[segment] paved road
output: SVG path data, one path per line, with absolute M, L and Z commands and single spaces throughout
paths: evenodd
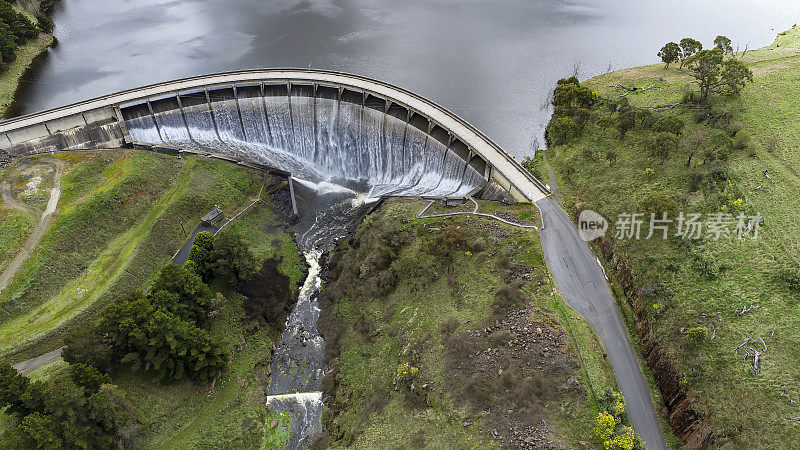
M 577 230 L 564 211 L 549 197 L 536 202 L 542 213 L 544 223 L 540 234 L 545 257 L 559 290 L 566 302 L 584 318 L 593 327 L 605 346 L 621 391 L 626 399 L 630 418 L 635 431 L 646 443 L 649 450 L 662 450 L 667 448 L 651 396 L 608 284 L 595 256 L 589 247 L 580 237 Z
M 13 365 L 12 367 L 24 375 L 27 375 L 44 365 L 61 357 L 62 351 L 64 347 L 62 347 L 47 353 Z
M 219 228 L 215 226 L 204 223 L 200 223 L 194 230 L 185 243 L 185 245 L 177 252 L 173 258 L 173 263 L 177 265 L 184 265 L 188 260 L 191 248 L 196 235 L 200 232 L 205 231 L 215 234 Z

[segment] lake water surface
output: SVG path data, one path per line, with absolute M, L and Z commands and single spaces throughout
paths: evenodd
M 657 62 L 656 53 L 665 42 L 691 35 L 709 46 L 717 34 L 725 34 L 742 47 L 758 48 L 771 42 L 776 34 L 798 21 L 800 0 L 582 0 L 476 1 L 324 0 L 60 0 L 54 13 L 58 43 L 28 78 L 17 104 L 19 112 L 27 113 L 71 103 L 128 88 L 198 74 L 246 68 L 307 67 L 342 71 L 373 77 L 412 90 L 443 105 L 470 122 L 511 153 L 521 158 L 542 144 L 542 130 L 549 117 L 548 98 L 556 80 L 577 71 L 581 79 L 616 69 Z

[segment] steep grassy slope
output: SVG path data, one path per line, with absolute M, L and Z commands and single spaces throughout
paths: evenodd
M 3 208 L 0 212 L 0 269 L 1 271 L 23 244 L 30 231 L 33 227 L 35 223 L 35 218 L 27 213 Z
M 568 144 L 554 147 L 536 158 L 534 170 L 546 178 L 549 165 L 554 169 L 561 196 L 571 213 L 592 209 L 616 223 L 620 213 L 646 213 L 640 240 L 614 239 L 614 226 L 606 236 L 618 259 L 629 265 L 639 293 L 644 295 L 643 313 L 660 343 L 670 351 L 682 381 L 699 399 L 697 407 L 716 435 L 716 445 L 730 444 L 735 448 L 791 448 L 800 435 L 796 422 L 786 420 L 800 416 L 800 403 L 793 403 L 800 395 L 800 354 L 796 350 L 800 335 L 799 292 L 794 289 L 781 268 L 797 269 L 800 234 L 797 205 L 800 128 L 796 105 L 800 104 L 800 30 L 794 29 L 780 35 L 772 46 L 749 52 L 742 58 L 753 70 L 755 79 L 738 98 L 713 98 L 710 106 L 657 107 L 680 102 L 692 79 L 677 67 L 649 66 L 608 73 L 585 82 L 602 97 L 618 101 L 625 91 L 610 86 L 617 84 L 642 87 L 656 84 L 661 88 L 625 94 L 632 106 L 648 108 L 657 117 L 676 115 L 686 123 L 679 148 L 673 149 L 663 164 L 648 151 L 647 144 L 653 130 L 641 125 L 622 140 L 615 128 L 605 129 L 596 123 L 612 112 L 598 106 L 581 137 Z M 705 231 L 701 240 L 687 240 L 676 237 L 647 239 L 650 211 L 668 211 L 674 220 L 679 212 L 690 213 L 728 213 L 733 214 L 732 235 L 717 238 Z M 741 142 L 725 157 L 706 158 L 701 149 L 688 166 L 689 152 L 708 145 L 715 134 Z M 757 239 L 738 239 L 734 231 L 738 214 L 765 216 Z M 742 355 L 746 347 L 762 350 L 761 338 L 768 349 L 760 355 L 759 374 L 753 370 L 753 357 Z M 709 334 L 693 342 L 688 330 L 703 326 Z M 670 236 L 677 231 L 677 223 L 671 223 Z M 758 306 L 745 314 L 741 310 L 752 305 Z M 694 139 L 706 132 L 706 141 Z M 749 338 L 754 340 L 737 350 Z
M 41 306 L 67 312 L 84 306 L 83 311 L 63 320 L 39 321 L 37 312 L 20 314 L 21 319 L 1 323 L 0 333 L 20 333 L 8 348 L 13 360 L 20 360 L 60 346 L 64 335 L 75 326 L 94 319 L 98 311 L 110 300 L 133 290 L 147 290 L 154 276 L 186 240 L 181 225 L 189 232 L 198 224 L 202 215 L 218 204 L 229 218 L 240 211 L 262 192 L 262 186 L 280 181 L 229 163 L 200 157 L 178 158 L 146 152 L 108 152 L 63 155 L 71 167 L 64 177 L 61 215 L 56 223 L 65 223 L 66 231 L 49 238 L 55 247 L 63 246 L 76 222 L 100 233 L 108 233 L 120 219 L 120 204 L 149 201 L 138 220 L 125 220 L 121 231 L 108 242 L 98 244 L 97 257 L 74 279 L 62 276 L 45 279 L 75 287 L 80 282 L 85 290 L 74 290 L 82 295 L 62 295 L 73 290 L 61 288 L 57 295 L 45 299 Z M 266 408 L 266 392 L 273 342 L 280 337 L 282 321 L 274 328 L 269 321 L 247 315 L 246 300 L 219 280 L 213 288 L 224 293 L 227 302 L 210 329 L 214 340 L 231 349 L 228 369 L 210 385 L 198 385 L 190 381 L 162 384 L 145 375 L 120 371 L 112 373 L 113 378 L 135 410 L 137 424 L 124 439 L 133 446 L 148 448 L 276 448 L 285 436 L 284 422 Z M 272 258 L 281 275 L 270 278 L 267 282 L 283 282 L 282 291 L 288 294 L 303 277 L 302 264 L 286 221 L 274 206 L 270 196 L 266 195 L 222 231 L 238 234 L 261 262 Z M 66 363 L 59 360 L 32 372 L 31 379 L 44 379 L 65 369 Z M 0 432 L 15 425 L 11 417 L 0 413 Z M 163 182 L 163 191 L 153 195 L 140 191 L 146 180 L 155 190 Z M 114 198 L 109 207 L 98 201 L 106 196 Z M 89 283 L 88 279 L 112 280 L 104 283 Z M 134 200 L 122 195 L 132 188 Z M 87 203 L 101 206 L 91 209 L 81 206 Z M 143 181 L 141 173 L 154 177 Z M 65 270 L 78 270 L 64 263 Z M 51 313 L 47 318 L 59 319 Z
M 248 205 L 258 194 L 265 181 L 259 174 L 224 162 L 196 157 L 178 158 L 146 152 L 127 151 L 60 156 L 76 163 L 63 179 L 63 195 L 59 205 L 60 215 L 7 291 L 0 296 L 9 318 L 0 325 L 0 351 L 18 361 L 55 349 L 74 324 L 90 316 L 110 299 L 145 285 L 185 241 L 183 230 L 191 231 L 204 213 L 219 204 L 229 217 Z M 256 205 L 242 217 L 253 217 L 252 221 L 243 221 L 251 231 L 246 237 L 257 238 L 268 232 L 271 237 L 255 249 L 260 258 L 279 257 L 287 274 L 295 280 L 301 276 L 296 248 L 280 219 L 270 210 L 268 205 Z M 245 226 L 236 222 L 230 226 Z
M 509 227 L 491 219 L 464 216 L 442 219 L 415 219 L 425 202 L 392 200 L 364 220 L 350 241 L 342 245 L 333 256 L 321 296 L 321 329 L 326 339 L 327 369 L 322 389 L 327 393 L 326 436 L 319 445 L 371 448 L 391 446 L 444 448 L 496 446 L 565 445 L 579 448 L 598 445 L 591 432 L 597 406 L 594 395 L 614 386 L 614 378 L 599 342 L 589 327 L 555 295 L 535 231 Z M 516 221 L 539 220 L 530 204 L 508 208 L 485 202 L 483 207 Z

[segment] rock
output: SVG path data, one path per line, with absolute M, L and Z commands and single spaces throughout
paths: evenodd
M 279 423 L 280 422 L 276 419 L 275 419 L 271 422 L 270 427 L 273 429 L 277 427 Z

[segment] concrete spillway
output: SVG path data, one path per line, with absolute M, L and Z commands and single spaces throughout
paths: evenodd
M 206 75 L 170 81 L 133 89 L 62 107 L 0 122 L 0 166 L 20 156 L 71 150 L 113 148 L 132 144 L 137 138 L 152 144 L 168 143 L 219 155 L 237 161 L 250 161 L 253 156 L 268 166 L 286 168 L 301 177 L 318 178 L 338 177 L 351 180 L 366 180 L 375 186 L 378 195 L 422 195 L 463 196 L 474 186 L 484 186 L 476 195 L 481 198 L 520 202 L 534 202 L 546 196 L 549 190 L 482 133 L 439 105 L 406 90 L 368 78 L 334 72 L 305 69 L 249 70 Z M 476 174 L 485 181 L 475 180 Z
M 467 148 L 455 141 L 440 127 L 429 128 L 429 123 L 419 117 L 408 119 L 406 110 L 388 108 L 385 101 L 347 91 L 342 95 L 336 89 L 323 87 L 274 85 L 263 90 L 258 86 L 221 89 L 189 93 L 121 108 L 125 123 L 133 141 L 213 152 L 237 159 L 252 160 L 289 172 L 295 177 L 315 183 L 357 181 L 367 185 L 373 196 L 413 196 L 464 197 L 477 192 L 487 183 L 484 177 L 485 165 L 470 164 L 464 158 L 468 153 Z

